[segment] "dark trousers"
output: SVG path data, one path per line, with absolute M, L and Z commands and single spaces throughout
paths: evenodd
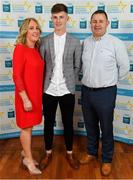
M 95 156 L 98 156 L 99 138 L 100 134 L 100 130 L 101 128 L 102 138 L 102 161 L 104 162 L 108 162 L 108 163 L 112 161 L 114 148 L 113 131 L 113 116 L 115 105 L 117 87 L 115 86 L 105 88 L 93 89 L 87 87 L 83 85 L 82 88 L 82 109 L 84 118 L 85 126 L 87 131 L 88 145 L 88 153 Z
M 44 134 L 45 146 L 46 150 L 48 150 L 52 149 L 53 140 L 54 132 L 54 126 L 56 113 L 58 102 L 60 107 L 61 112 L 62 120 L 64 128 L 64 135 L 66 147 L 67 150 L 70 151 L 72 150 L 73 140 L 73 116 L 75 101 L 75 96 L 72 94 L 67 94 L 63 96 L 52 96 L 45 93 L 44 92 L 43 99 L 43 109 L 45 121 L 44 124 Z

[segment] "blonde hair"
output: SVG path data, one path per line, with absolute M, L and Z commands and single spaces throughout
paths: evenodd
M 29 24 L 32 19 L 35 23 L 36 21 L 36 25 L 37 24 L 41 34 L 41 31 L 42 33 L 40 26 L 38 22 L 35 18 L 26 18 L 23 22 L 21 26 L 20 25 L 19 34 L 16 40 L 16 44 L 24 44 L 25 46 L 26 42 L 26 36 L 28 29 Z M 39 48 L 40 42 L 40 37 L 36 43 L 35 42 L 35 47 L 38 48 Z

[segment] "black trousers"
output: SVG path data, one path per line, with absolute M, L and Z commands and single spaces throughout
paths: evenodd
M 43 109 L 45 122 L 44 123 L 44 133 L 45 149 L 48 150 L 52 149 L 53 140 L 54 132 L 54 127 L 56 112 L 58 104 L 59 102 L 60 109 L 61 111 L 62 121 L 64 128 L 64 135 L 66 147 L 66 150 L 70 151 L 72 150 L 73 142 L 73 116 L 75 101 L 75 96 L 72 94 L 67 94 L 63 96 L 54 96 L 44 93 L 43 98 Z
M 88 143 L 88 147 L 87 149 L 89 154 L 96 156 L 98 155 L 99 140 L 100 134 L 100 130 L 101 128 L 102 138 L 102 162 L 104 162 L 108 163 L 112 161 L 114 149 L 113 129 L 113 116 L 115 105 L 117 87 L 115 86 L 104 88 L 95 89 L 89 88 L 83 85 L 82 88 L 82 107 L 85 124 L 87 132 Z

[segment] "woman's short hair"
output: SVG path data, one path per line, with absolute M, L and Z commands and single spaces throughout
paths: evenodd
M 42 33 L 40 26 L 38 22 L 35 18 L 26 18 L 21 25 L 19 30 L 19 34 L 16 40 L 16 44 L 26 44 L 26 36 L 28 29 L 29 24 L 31 20 L 35 22 L 37 23 L 35 24 L 37 24 L 41 34 L 41 31 Z M 35 47 L 38 48 L 39 48 L 40 40 L 39 38 L 38 40 L 35 44 Z

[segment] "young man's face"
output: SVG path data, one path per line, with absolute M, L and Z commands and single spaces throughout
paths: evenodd
M 107 17 L 103 14 L 94 14 L 91 20 L 91 29 L 94 37 L 98 38 L 104 35 L 106 32 L 109 22 L 106 18 Z
M 52 19 L 55 31 L 62 31 L 66 30 L 66 24 L 68 20 L 68 16 L 67 13 L 64 12 L 64 11 L 60 11 L 62 12 L 52 14 Z

